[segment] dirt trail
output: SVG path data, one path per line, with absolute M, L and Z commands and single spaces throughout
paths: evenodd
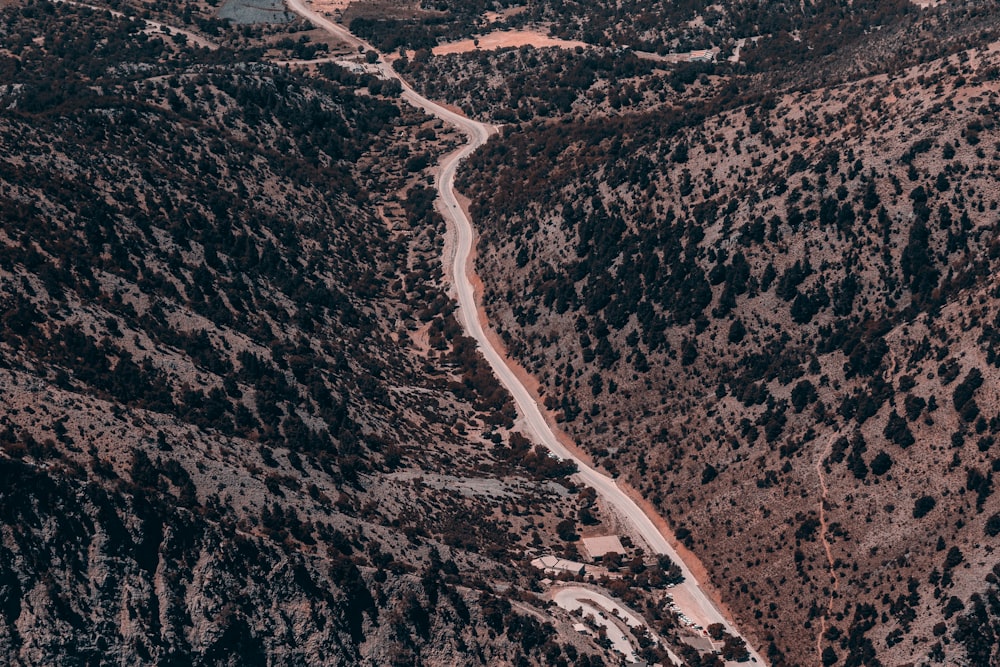
M 165 33 L 169 35 L 180 35 L 197 46 L 211 50 L 219 50 L 219 45 L 203 36 L 188 30 L 169 25 L 150 19 L 138 19 L 143 21 L 147 27 L 146 34 L 155 35 Z M 107 12 L 118 18 L 126 17 L 122 12 L 71 0 L 54 0 L 54 2 L 61 2 L 69 5 L 87 8 L 97 12 Z
M 835 569 L 835 563 L 830 544 L 827 538 L 827 528 L 826 511 L 828 491 L 823 472 L 823 467 L 832 450 L 833 443 L 839 435 L 839 431 L 830 437 L 825 448 L 815 463 L 815 467 L 821 490 L 821 495 L 819 503 L 819 536 L 827 558 L 832 587 L 828 601 L 826 612 L 820 616 L 820 626 L 816 641 L 817 657 L 822 666 L 822 643 L 826 628 L 826 618 L 832 613 L 839 586 L 839 582 Z

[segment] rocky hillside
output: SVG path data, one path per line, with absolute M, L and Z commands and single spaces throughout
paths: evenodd
M 27 3 L 0 11 L 0 380 L 0 657 L 3 664 L 406 664 L 603 664 L 611 654 L 571 630 L 568 616 L 551 613 L 535 594 L 524 563 L 527 534 L 537 549 L 562 548 L 553 526 L 577 510 L 576 488 L 564 478 L 572 468 L 532 453 L 510 436 L 512 406 L 454 320 L 440 281 L 441 220 L 433 213 L 426 165 L 458 139 L 372 81 L 327 64 L 311 77 L 258 61 L 260 50 L 204 49 L 165 36 L 142 22 L 64 4 Z
M 465 190 L 483 232 L 479 251 L 487 308 L 512 352 L 541 377 L 547 405 L 604 468 L 629 480 L 663 510 L 681 540 L 701 557 L 723 597 L 775 664 L 995 664 L 1000 621 L 995 552 L 1000 534 L 1000 497 L 993 493 L 1000 417 L 999 296 L 994 278 L 1000 268 L 997 171 L 1000 160 L 1000 47 L 987 39 L 946 57 L 829 86 L 799 70 L 773 73 L 795 87 L 773 90 L 754 78 L 704 79 L 719 92 L 716 98 L 651 104 L 627 114 L 562 117 L 561 122 L 512 126 L 466 169 Z M 992 14 L 979 23 L 987 36 L 997 22 Z M 925 48 L 951 50 L 946 38 Z

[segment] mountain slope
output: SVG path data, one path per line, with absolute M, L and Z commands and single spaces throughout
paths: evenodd
M 552 613 L 530 590 L 536 575 L 521 566 L 531 531 L 537 548 L 562 547 L 551 526 L 576 510 L 575 489 L 555 463 L 511 454 L 510 404 L 454 321 L 440 278 L 441 221 L 433 212 L 424 166 L 458 139 L 409 107 L 379 93 L 382 86 L 331 65 L 313 77 L 254 60 L 256 51 L 201 50 L 147 31 L 144 23 L 62 4 L 35 3 L 3 10 L 4 48 L 0 111 L 0 420 L 0 659 L 7 664 L 515 664 L 602 664 L 610 653 L 573 633 L 566 614 Z
M 982 641 L 995 628 L 993 553 L 1000 513 L 991 478 L 1000 465 L 992 449 L 997 431 L 996 275 L 998 48 L 986 43 L 941 60 L 836 86 L 800 85 L 800 92 L 761 91 L 733 99 L 723 82 L 717 100 L 512 129 L 474 160 L 463 185 L 483 230 L 479 254 L 487 307 L 512 352 L 541 378 L 547 404 L 605 468 L 621 474 L 661 508 L 680 538 L 700 556 L 741 624 L 767 639 L 775 664 L 989 663 Z

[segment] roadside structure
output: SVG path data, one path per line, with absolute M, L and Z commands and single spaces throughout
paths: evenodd
M 545 572 L 550 574 L 557 575 L 563 573 L 569 573 L 575 575 L 583 575 L 585 571 L 585 564 L 569 560 L 563 559 L 553 555 L 546 555 L 531 561 L 532 566 Z

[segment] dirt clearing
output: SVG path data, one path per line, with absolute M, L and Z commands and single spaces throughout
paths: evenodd
M 550 37 L 540 32 L 527 30 L 496 31 L 477 38 L 469 39 L 437 46 L 431 51 L 435 55 L 443 55 L 468 52 L 476 50 L 493 50 L 509 47 L 518 47 L 528 45 L 538 48 L 551 47 L 567 48 L 586 47 L 586 43 L 573 40 L 566 40 Z

